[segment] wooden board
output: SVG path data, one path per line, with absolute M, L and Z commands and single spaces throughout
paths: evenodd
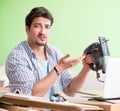
M 11 93 L 7 94 L 0 98 L 0 102 L 10 104 L 19 105 L 19 106 L 34 107 L 47 109 L 51 109 L 57 111 L 59 110 L 64 111 L 97 111 L 102 110 L 104 109 L 100 108 L 97 106 L 90 105 L 78 104 L 66 102 L 50 102 L 50 101 L 46 99 L 41 97 L 29 96 L 14 94 L 9 94 Z

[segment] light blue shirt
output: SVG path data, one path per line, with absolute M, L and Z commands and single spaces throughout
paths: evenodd
M 42 77 L 43 79 L 46 75 L 47 77 L 47 75 L 49 72 L 48 68 L 49 70 L 48 65 L 48 61 L 40 61 L 38 62 L 40 69 L 41 67 L 41 69 L 43 73 L 42 72 Z M 51 94 L 50 96 L 51 92 L 51 90 L 49 90 L 47 94 L 45 96 L 46 98 L 50 98 Z

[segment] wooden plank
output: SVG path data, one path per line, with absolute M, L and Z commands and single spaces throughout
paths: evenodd
M 9 111 L 9 110 L 1 108 L 0 107 L 0 111 Z
M 52 102 L 45 100 L 44 99 L 39 97 L 28 96 L 12 95 L 6 95 L 0 98 L 0 102 L 1 102 L 17 105 L 30 107 L 34 107 L 46 109 L 51 109 L 57 111 L 59 110 L 64 111 L 97 111 L 102 110 L 104 109 L 97 107 L 99 106 L 84 105 L 80 104 L 82 105 L 78 104 L 71 103 L 67 102 L 69 103 L 65 102 L 67 103 L 63 102 Z
M 120 111 L 120 103 L 112 103 L 100 101 L 88 101 L 84 102 L 78 102 L 76 103 L 82 104 L 93 105 L 98 106 L 104 109 L 104 111 Z

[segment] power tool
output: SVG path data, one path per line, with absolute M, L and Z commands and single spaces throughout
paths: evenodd
M 110 56 L 110 53 L 107 42 L 108 40 L 107 41 L 105 37 L 98 37 L 99 42 L 96 42 L 91 44 L 84 50 L 84 54 L 91 54 L 91 55 L 93 59 L 93 63 L 89 64 L 90 68 L 94 71 L 96 71 L 97 77 L 98 79 L 100 75 L 99 75 L 98 71 L 101 70 L 102 70 L 102 73 L 106 73 L 106 65 L 105 56 Z

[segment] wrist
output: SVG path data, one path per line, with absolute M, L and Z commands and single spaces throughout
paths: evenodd
M 59 77 L 60 74 L 57 68 L 55 67 L 54 66 L 54 70 Z
M 83 71 L 87 73 L 91 71 L 92 70 L 88 67 L 85 67 L 85 65 L 82 69 Z
M 59 65 L 57 64 L 54 68 L 55 71 L 58 76 L 60 75 L 60 74 L 63 70 L 63 68 Z

